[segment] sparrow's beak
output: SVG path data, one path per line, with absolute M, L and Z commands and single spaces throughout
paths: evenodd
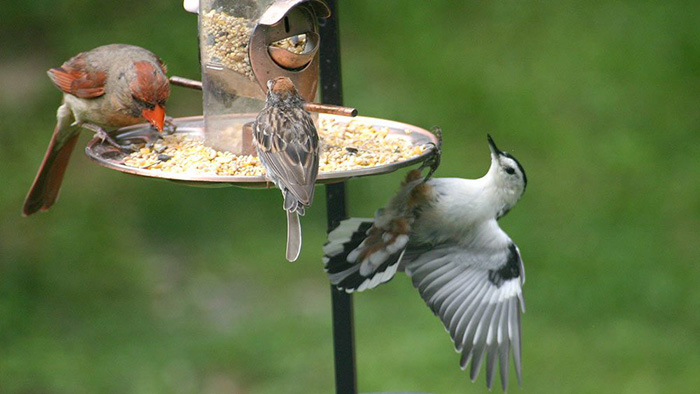
M 163 130 L 165 118 L 165 108 L 159 105 L 157 105 L 152 109 L 146 109 L 148 108 L 142 110 L 142 116 L 150 123 L 160 132 L 164 131 Z
M 492 138 L 488 133 L 487 135 L 488 141 L 490 150 L 491 150 L 492 155 L 496 156 L 500 156 L 502 153 L 503 152 L 499 150 L 495 144 L 495 143 Z

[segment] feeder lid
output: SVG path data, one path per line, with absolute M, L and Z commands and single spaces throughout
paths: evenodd
M 330 16 L 330 10 L 326 4 L 320 0 L 282 0 L 277 2 L 272 9 L 268 12 L 260 19 L 260 23 L 271 25 L 280 21 L 288 10 L 300 3 L 304 2 L 308 2 L 318 17 L 327 18 Z M 186 11 L 197 14 L 199 11 L 199 0 L 183 0 L 183 7 Z
M 327 18 L 331 15 L 330 10 L 323 0 L 279 0 L 272 3 L 259 20 L 259 23 L 265 25 L 272 25 L 276 24 L 294 7 L 303 3 L 307 3 L 310 5 L 317 17 L 323 18 Z
M 187 12 L 194 13 L 198 13 L 199 7 L 199 1 L 197 0 L 184 0 L 183 3 L 183 7 Z

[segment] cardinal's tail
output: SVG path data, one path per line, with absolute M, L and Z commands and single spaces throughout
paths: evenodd
M 58 121 L 46 153 L 37 174 L 25 200 L 22 212 L 24 216 L 28 216 L 38 211 L 48 210 L 56 201 L 60 190 L 63 178 L 71 156 L 79 137 L 79 127 L 70 124 L 73 115 L 62 113 L 69 109 L 64 105 L 59 108 Z

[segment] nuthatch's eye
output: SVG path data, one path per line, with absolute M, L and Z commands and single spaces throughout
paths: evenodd
M 508 174 L 513 175 L 515 172 L 514 168 L 510 167 L 505 167 L 505 170 Z

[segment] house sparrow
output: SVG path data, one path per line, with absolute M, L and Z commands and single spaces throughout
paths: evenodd
M 165 104 L 169 96 L 170 89 L 165 66 L 161 60 L 148 50 L 135 46 L 119 44 L 113 44 L 100 47 L 78 54 L 59 67 L 50 69 L 48 75 L 54 83 L 63 93 L 63 102 L 57 112 L 57 122 L 49 146 L 23 206 L 23 215 L 28 216 L 40 210 L 48 210 L 56 201 L 71 154 L 77 142 L 81 127 L 94 131 L 100 137 L 116 147 L 121 148 L 108 134 L 106 130 L 135 124 L 145 120 L 162 132 L 165 119 Z
M 304 215 L 306 207 L 312 204 L 314 192 L 314 187 L 318 172 L 319 160 L 319 138 L 311 116 L 303 107 L 304 100 L 298 93 L 292 81 L 286 77 L 278 77 L 267 82 L 268 89 L 265 106 L 258 115 L 253 125 L 253 138 L 257 154 L 266 171 L 266 177 L 281 190 L 284 198 L 283 207 L 287 214 L 288 224 L 286 254 L 287 260 L 294 261 L 298 258 L 302 243 L 301 227 L 298 215 Z
M 496 222 L 511 209 L 524 193 L 527 181 L 524 169 L 513 156 L 499 150 L 489 135 L 488 140 L 491 152 L 491 165 L 486 175 L 478 179 L 440 178 L 424 179 L 418 169 L 410 172 L 401 188 L 384 209 L 378 211 L 374 219 L 352 218 L 344 221 L 328 234 L 328 241 L 323 249 L 325 269 L 332 284 L 348 292 L 370 289 L 393 278 L 397 269 L 404 270 L 426 303 L 441 320 L 454 342 L 456 350 L 461 353 L 460 365 L 464 370 L 471 359 L 470 378 L 475 381 L 486 353 L 487 387 L 491 388 L 498 359 L 502 385 L 505 392 L 508 382 L 508 358 L 512 348 L 517 378 L 521 383 L 521 345 L 520 312 L 525 310 L 522 292 L 525 276 L 519 249 Z

